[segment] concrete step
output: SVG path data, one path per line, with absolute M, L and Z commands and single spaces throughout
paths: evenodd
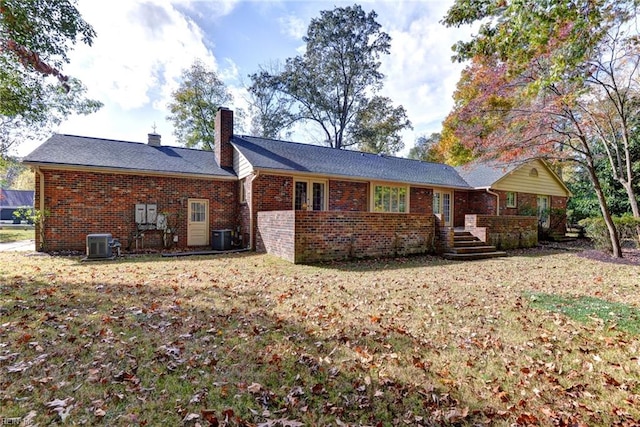
M 454 243 L 454 247 L 467 247 L 482 246 L 486 246 L 486 243 L 481 241 L 482 240 L 475 239 L 477 240 L 461 241 L 455 241 Z
M 496 248 L 495 246 L 483 244 L 482 246 L 462 247 L 455 247 L 451 249 L 452 253 L 460 254 L 483 253 L 496 253 Z
M 493 251 L 495 252 L 473 253 L 464 254 L 452 253 L 444 253 L 443 256 L 445 259 L 452 260 L 464 261 L 474 260 L 489 259 L 499 257 L 503 257 L 507 256 L 507 253 L 502 251 Z
M 454 235 L 454 242 L 465 241 L 479 241 L 479 240 L 476 236 L 470 235 Z

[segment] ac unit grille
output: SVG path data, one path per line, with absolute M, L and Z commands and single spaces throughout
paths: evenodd
M 112 257 L 111 243 L 112 239 L 112 234 L 91 234 L 87 236 L 86 240 L 87 258 L 108 258 Z

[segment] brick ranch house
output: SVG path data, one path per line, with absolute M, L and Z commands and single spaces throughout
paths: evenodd
M 565 209 L 569 191 L 559 178 L 543 161 L 535 160 L 519 165 L 502 166 L 479 164 L 460 168 L 408 159 L 233 134 L 233 111 L 221 107 L 216 117 L 216 140 L 213 152 L 160 145 L 160 135 L 150 134 L 147 144 L 56 134 L 23 159 L 36 173 L 35 208 L 48 212 L 41 233 L 37 232 L 36 246 L 45 251 L 84 250 L 87 234 L 110 233 L 127 249 L 168 247 L 187 248 L 211 247 L 213 231 L 232 230 L 236 246 L 274 254 L 292 262 L 301 263 L 340 259 L 445 252 L 453 245 L 454 228 L 464 227 L 485 241 L 504 249 L 537 245 L 537 222 L 565 229 L 562 221 L 550 221 L 548 208 Z

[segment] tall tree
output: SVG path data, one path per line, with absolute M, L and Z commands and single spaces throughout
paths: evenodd
M 440 161 L 434 148 L 439 144 L 441 137 L 441 133 L 432 133 L 431 135 L 418 137 L 414 146 L 409 151 L 408 158 L 412 159 L 432 162 L 436 162 Z
M 0 0 L 0 155 L 4 155 L 9 147 L 14 146 L 26 137 L 37 138 L 49 131 L 51 127 L 73 113 L 88 114 L 102 107 L 100 102 L 85 98 L 85 89 L 79 81 L 63 74 L 62 67 L 69 62 L 68 53 L 75 43 L 80 42 L 90 45 L 95 35 L 93 28 L 83 19 L 71 0 Z
M 274 63 L 268 66 L 261 66 L 259 71 L 249 76 L 252 82 L 248 90 L 250 98 L 251 131 L 253 135 L 277 139 L 281 137 L 283 132 L 287 130 L 296 120 L 292 112 L 294 100 L 278 90 L 278 85 L 274 80 L 282 70 L 280 63 Z
M 213 150 L 215 137 L 215 130 L 214 121 L 216 113 L 219 107 L 228 106 L 232 103 L 233 97 L 215 71 L 209 68 L 201 60 L 197 60 L 187 69 L 183 70 L 179 87 L 172 94 L 173 101 L 168 104 L 171 113 L 167 118 L 173 123 L 175 135 L 179 141 L 187 147 L 196 147 L 208 150 Z
M 406 112 L 403 106 L 393 107 L 391 99 L 385 97 L 375 96 L 369 102 L 365 108 L 357 112 L 356 116 L 350 130 L 353 139 L 359 151 L 374 153 L 378 153 L 390 155 L 395 154 L 404 148 L 401 132 L 406 129 L 412 129 L 411 123 L 407 117 Z
M 358 113 L 366 111 L 371 102 L 377 102 L 372 96 L 381 88 L 384 76 L 379 70 L 381 55 L 389 53 L 391 37 L 381 30 L 381 26 L 376 20 L 377 14 L 373 11 L 365 13 L 359 4 L 321 12 L 320 17 L 312 20 L 303 39 L 306 44 L 304 55 L 288 59 L 279 74 L 260 73 L 252 76 L 253 81 L 267 84 L 293 101 L 291 113 L 294 120 L 301 120 L 317 124 L 321 130 L 324 142 L 331 147 L 339 149 L 358 144 L 353 132 L 362 129 L 355 125 Z M 407 118 L 401 117 L 399 125 Z M 370 111 L 376 110 L 372 104 Z M 393 137 L 388 141 L 393 144 Z
M 582 164 L 589 175 L 611 238 L 614 256 L 622 256 L 618 238 L 596 170 L 593 144 L 598 142 L 586 121 L 594 106 L 585 102 L 593 97 L 593 62 L 602 58 L 601 49 L 606 39 L 628 23 L 633 16 L 634 0 L 612 2 L 607 0 L 578 2 L 569 1 L 539 2 L 471 2 L 457 0 L 444 19 L 446 25 L 461 25 L 483 20 L 478 35 L 468 42 L 459 42 L 455 47 L 457 60 L 472 59 L 459 83 L 453 115 L 461 141 L 482 157 L 494 157 L 553 156 L 571 159 Z
M 630 38 L 623 36 L 620 27 L 611 30 L 615 32 L 605 36 L 594 59 L 587 62 L 591 69 L 586 82 L 590 89 L 588 98 L 581 102 L 580 106 L 585 118 L 585 125 L 606 154 L 611 167 L 611 175 L 626 191 L 633 217 L 640 218 L 637 193 L 635 187 L 640 174 L 637 169 L 638 153 L 640 149 L 640 130 L 638 126 L 637 110 L 640 105 L 640 52 L 638 35 Z
M 21 142 L 28 139 L 36 140 L 45 138 L 55 126 L 59 125 L 62 121 L 72 114 L 90 114 L 102 107 L 102 103 L 85 97 L 86 89 L 77 79 L 68 78 L 66 82 L 66 89 L 57 84 L 48 83 L 39 89 L 40 94 L 37 99 L 32 100 L 29 109 L 22 114 L 16 114 L 10 115 L 0 114 L 0 157 L 6 155 L 12 147 L 16 147 Z
M 3 94 L 0 100 L 0 113 L 7 116 L 29 113 L 30 104 L 24 100 L 33 99 L 43 90 L 44 81 L 38 77 L 55 76 L 64 88 L 68 89 L 68 77 L 62 74 L 61 67 L 69 62 L 68 53 L 72 46 L 79 41 L 91 45 L 95 33 L 92 27 L 84 21 L 75 6 L 75 1 L 63 0 L 1 0 L 0 5 L 0 64 L 3 71 L 0 75 L 0 86 Z

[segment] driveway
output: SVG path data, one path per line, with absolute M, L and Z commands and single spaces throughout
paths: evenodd
M 35 251 L 35 240 L 24 240 L 20 241 L 5 243 L 0 243 L 0 251 Z

